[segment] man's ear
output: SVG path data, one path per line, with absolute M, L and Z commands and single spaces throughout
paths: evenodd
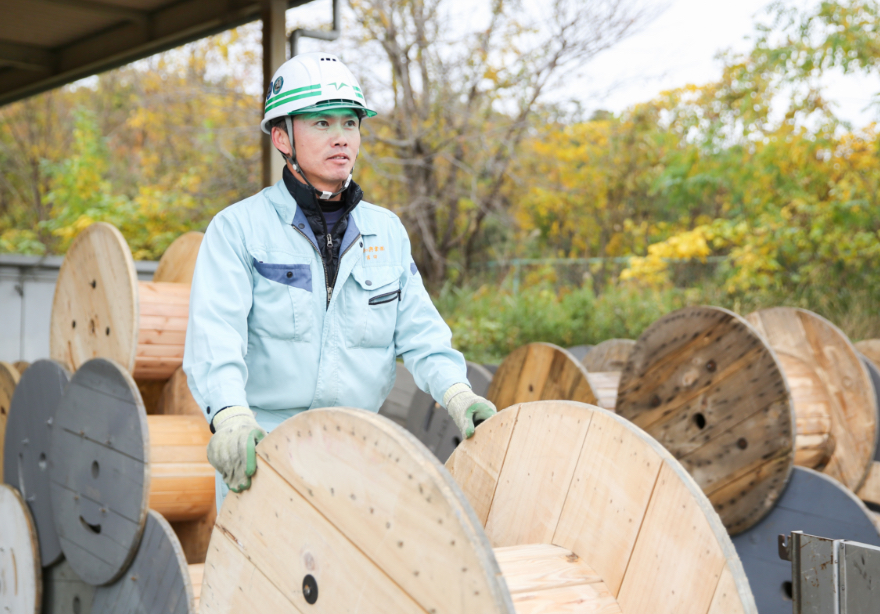
M 282 127 L 278 126 L 274 126 L 271 131 L 271 137 L 274 147 L 286 155 L 291 155 L 291 150 L 290 143 L 288 135 Z

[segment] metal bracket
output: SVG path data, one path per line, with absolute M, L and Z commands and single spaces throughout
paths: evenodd
M 323 30 L 295 29 L 291 34 L 289 38 L 290 52 L 290 58 L 295 57 L 298 53 L 298 42 L 300 38 L 304 37 L 322 40 L 331 41 L 337 40 L 341 33 L 339 9 L 339 0 L 332 0 L 333 21 L 332 29 L 329 31 Z

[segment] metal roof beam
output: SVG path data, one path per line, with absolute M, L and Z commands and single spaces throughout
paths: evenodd
M 43 48 L 0 40 L 0 66 L 7 66 L 24 69 L 29 71 L 50 72 L 54 69 L 55 65 L 54 53 Z
M 91 0 L 41 0 L 45 3 L 67 6 L 104 15 L 117 17 L 144 25 L 148 24 L 150 17 L 148 13 L 143 11 L 117 6 Z

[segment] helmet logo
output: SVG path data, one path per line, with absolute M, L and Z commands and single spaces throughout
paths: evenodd
M 279 76 L 275 81 L 272 87 L 272 90 L 273 94 L 278 94 L 281 90 L 283 83 L 283 77 Z
M 342 82 L 341 82 L 337 84 L 336 82 L 332 82 L 327 84 L 328 86 L 330 85 L 335 86 L 337 93 L 342 87 L 346 87 L 349 85 Z

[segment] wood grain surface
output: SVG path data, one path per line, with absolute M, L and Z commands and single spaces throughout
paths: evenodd
M 621 376 L 616 411 L 657 439 L 691 474 L 707 495 L 730 533 L 735 534 L 755 524 L 770 510 L 784 488 L 794 460 L 794 415 L 788 387 L 774 354 L 754 328 L 736 313 L 714 307 L 689 307 L 669 314 L 651 325 L 638 340 Z
M 190 286 L 185 284 L 162 282 L 138 282 L 139 310 L 136 355 L 133 376 L 139 380 L 167 380 L 182 365 L 186 328 L 188 320 Z
M 874 523 L 873 515 L 857 497 L 835 480 L 824 474 L 803 467 L 795 467 L 787 488 L 772 511 L 758 524 L 734 538 L 733 542 L 740 557 L 761 614 L 792 614 L 792 602 L 785 595 L 783 583 L 791 582 L 792 563 L 780 559 L 776 553 L 778 535 L 787 535 L 796 530 L 833 539 L 847 539 L 880 547 L 880 536 Z
M 586 353 L 581 362 L 589 372 L 618 372 L 622 371 L 636 342 L 630 339 L 609 339 L 594 346 Z
M 495 548 L 495 555 L 510 591 L 517 614 L 547 613 L 562 614 L 570 612 L 598 614 L 621 614 L 621 609 L 600 576 L 585 563 L 579 556 L 564 548 L 543 544 L 536 544 Z
M 130 566 L 122 577 L 110 585 L 98 587 L 95 593 L 92 614 L 195 614 L 196 610 L 191 574 L 180 545 L 171 527 L 160 514 L 150 509 L 141 542 Z
M 88 584 L 79 578 L 66 560 L 62 559 L 61 561 L 43 570 L 43 599 L 42 614 L 91 614 L 95 591 L 96 587 Z
M 258 467 L 250 490 L 240 495 L 230 493 L 220 511 L 207 558 L 201 596 L 201 613 L 256 611 L 325 613 L 354 612 L 367 613 L 419 612 L 470 613 L 515 612 L 489 544 L 472 510 L 447 472 L 413 436 L 387 419 L 361 410 L 336 408 L 311 410 L 291 418 L 270 433 L 258 446 Z M 316 603 L 309 605 L 303 588 L 308 576 L 313 579 L 318 590 Z
M 158 282 L 180 283 L 190 285 L 192 281 L 195 265 L 199 249 L 204 236 L 202 232 L 191 231 L 183 234 L 173 241 L 163 254 L 151 281 Z
M 39 614 L 42 600 L 42 576 L 36 530 L 28 508 L 21 496 L 16 489 L 6 484 L 0 484 L 0 554 L 0 611 L 18 614 Z
M 5 439 L 6 425 L 11 405 L 11 402 L 15 388 L 19 381 L 20 375 L 17 369 L 12 365 L 8 363 L 0 361 L 0 476 L 3 476 L 3 446 Z
M 857 491 L 864 481 L 876 453 L 878 421 L 878 407 L 869 373 L 861 361 L 860 356 L 848 338 L 834 325 L 816 314 L 803 309 L 779 307 L 753 312 L 747 318 L 760 332 L 777 355 L 786 355 L 806 363 L 825 390 L 834 449 L 822 471 L 833 477 L 852 490 Z M 801 413 L 797 401 L 795 397 L 795 412 Z
M 134 368 L 137 345 L 138 323 L 138 281 L 131 252 L 120 232 L 110 224 L 100 222 L 91 225 L 80 233 L 69 248 L 60 269 L 54 295 L 50 327 L 50 356 L 75 370 L 86 361 L 98 356 L 114 360 L 130 371 Z
M 39 538 L 40 558 L 44 565 L 50 565 L 61 559 L 61 546 L 57 535 L 51 498 L 49 469 L 56 451 L 51 442 L 55 417 L 70 375 L 64 366 L 54 360 L 39 360 L 32 365 L 21 378 L 15 390 L 9 409 L 4 448 L 4 482 L 13 486 L 21 492 L 32 514 Z
M 729 537 L 711 504 L 682 466 L 658 443 L 628 421 L 600 408 L 573 402 L 547 401 L 517 404 L 490 419 L 452 454 L 446 465 L 480 516 L 486 518 L 486 531 L 492 546 L 499 548 L 530 545 L 537 539 L 573 552 L 600 577 L 624 614 L 722 612 L 757 613 L 746 579 Z
M 200 415 L 153 415 L 147 417 L 149 433 L 150 483 L 148 506 L 163 515 L 167 520 L 182 521 L 199 520 L 215 509 L 215 470 L 207 461 L 207 447 L 211 434 L 206 419 Z
M 595 404 L 597 400 L 589 382 L 587 372 L 581 364 L 563 348 L 547 343 L 531 343 L 515 350 L 504 360 L 494 375 L 487 396 L 500 410 L 516 403 L 543 400 L 569 400 Z
M 119 579 L 135 555 L 147 515 L 147 503 L 150 486 L 149 457 L 149 437 L 146 414 L 133 379 L 121 365 L 99 357 L 84 363 L 71 378 L 58 409 L 52 435 L 52 454 L 49 473 L 51 482 L 50 491 L 57 532 L 64 555 L 78 576 L 90 584 L 102 585 Z

